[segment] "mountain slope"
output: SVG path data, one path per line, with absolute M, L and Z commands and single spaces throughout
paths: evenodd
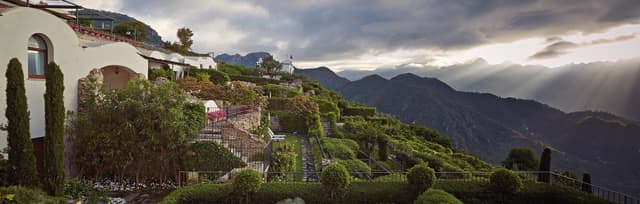
M 108 17 L 114 19 L 114 26 L 120 23 L 132 21 L 139 21 L 134 18 L 127 15 L 109 11 L 90 9 L 84 9 L 82 10 L 78 10 L 79 14 L 96 14 L 102 16 Z M 145 42 L 151 45 L 162 47 L 163 43 L 162 39 L 159 35 L 156 30 L 155 30 L 146 23 L 142 22 L 145 26 L 147 35 L 147 38 Z
M 251 68 L 256 66 L 256 64 L 260 58 L 265 58 L 272 55 L 266 52 L 253 52 L 247 54 L 243 56 L 239 54 L 230 55 L 225 53 L 226 54 L 221 54 L 216 56 L 215 59 L 219 61 L 227 64 L 231 64 L 242 65 L 246 67 L 250 67 Z
M 481 59 L 467 63 L 444 67 L 412 67 L 406 66 L 393 69 L 383 69 L 371 71 L 355 71 L 351 70 L 340 72 L 340 75 L 352 80 L 375 73 L 385 77 L 392 77 L 402 73 L 413 73 L 420 76 L 435 77 L 451 85 L 459 90 L 468 91 L 489 92 L 500 96 L 533 99 L 553 106 L 565 111 L 596 110 L 609 112 L 635 120 L 640 121 L 640 92 L 640 57 L 612 62 L 598 62 L 583 64 L 572 64 L 555 68 L 549 68 L 541 66 L 526 66 L 514 64 L 501 64 L 491 65 Z
M 347 84 L 339 89 L 346 99 L 377 107 L 379 111 L 395 115 L 404 122 L 413 122 L 434 128 L 453 139 L 457 147 L 471 151 L 486 160 L 497 164 L 506 157 L 509 149 L 516 147 L 527 147 L 532 148 L 539 153 L 544 146 L 548 145 L 555 149 L 552 160 L 553 169 L 574 171 L 578 173 L 588 172 L 592 174 L 596 183 L 639 195 L 640 191 L 640 164 L 631 160 L 640 158 L 640 126 L 636 123 L 610 114 L 598 112 L 586 112 L 566 113 L 535 101 L 510 98 L 501 98 L 491 94 L 470 93 L 457 91 L 446 84 L 434 78 L 424 78 L 411 74 L 403 74 L 388 80 L 375 74 Z
M 294 74 L 302 75 L 306 76 L 311 79 L 313 79 L 321 83 L 326 88 L 332 90 L 336 90 L 350 82 L 348 79 L 339 76 L 326 67 L 317 67 L 319 68 L 305 69 L 295 69 Z

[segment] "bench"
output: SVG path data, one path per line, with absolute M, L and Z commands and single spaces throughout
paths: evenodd
M 274 133 L 269 127 L 268 131 L 269 137 L 270 135 L 271 140 L 277 141 L 284 140 L 286 135 L 278 135 L 274 134 Z

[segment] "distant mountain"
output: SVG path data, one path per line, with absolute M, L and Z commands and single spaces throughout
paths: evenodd
M 332 71 L 326 67 L 317 67 L 319 68 L 303 69 L 295 69 L 294 74 L 307 76 L 308 78 L 313 79 L 320 82 L 325 87 L 332 90 L 336 90 L 340 88 L 344 85 L 350 82 L 348 79 L 339 76 Z
M 529 147 L 540 153 L 544 146 L 551 146 L 554 150 L 552 162 L 553 169 L 562 170 L 571 170 L 579 174 L 584 172 L 593 174 L 595 183 L 604 185 L 619 190 L 640 195 L 640 164 L 633 161 L 640 157 L 640 126 L 635 122 L 608 113 L 587 111 L 567 113 L 536 101 L 511 98 L 502 98 L 492 94 L 461 92 L 456 90 L 438 79 L 422 77 L 412 74 L 401 74 L 388 80 L 378 75 L 370 75 L 356 81 L 350 82 L 338 89 L 346 99 L 377 107 L 379 111 L 397 116 L 403 122 L 420 124 L 431 127 L 452 138 L 456 147 L 473 152 L 485 160 L 497 164 L 506 158 L 508 151 L 515 147 Z M 334 83 L 329 80 L 323 83 Z M 314 74 L 308 76 L 313 79 Z
M 78 10 L 79 14 L 97 14 L 101 16 L 108 17 L 114 19 L 114 26 L 120 23 L 132 21 L 139 21 L 134 18 L 127 15 L 114 12 L 100 10 L 90 9 L 84 9 L 82 10 Z M 150 26 L 143 22 L 141 22 L 145 25 L 147 36 L 145 43 L 156 46 L 163 47 L 163 41 L 160 35 Z
M 555 68 L 550 68 L 542 66 L 526 66 L 514 64 L 503 64 L 491 65 L 481 59 L 467 63 L 444 67 L 419 67 L 403 66 L 393 69 L 382 69 L 371 71 L 357 71 L 349 70 L 337 73 L 351 80 L 355 80 L 374 73 L 387 78 L 404 73 L 413 73 L 417 75 L 437 78 L 451 85 L 458 90 L 480 92 L 487 92 L 506 97 L 513 97 L 537 100 L 568 112 L 584 110 L 595 110 L 609 112 L 635 120 L 640 122 L 640 69 L 640 58 L 635 58 L 614 62 L 598 62 L 583 64 L 572 64 Z
M 253 52 L 251 53 L 246 54 L 248 55 L 243 56 L 239 54 L 230 55 L 225 53 L 225 54 L 218 55 L 214 58 L 219 61 L 227 64 L 231 64 L 242 65 L 246 67 L 255 67 L 257 62 L 261 58 L 267 58 L 265 57 L 271 56 L 271 54 L 266 52 Z

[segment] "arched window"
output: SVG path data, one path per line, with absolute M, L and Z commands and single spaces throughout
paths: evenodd
M 48 51 L 46 41 L 42 37 L 37 35 L 34 35 L 29 38 L 28 47 L 28 74 L 29 78 L 44 78 L 45 70 L 46 65 L 48 61 Z

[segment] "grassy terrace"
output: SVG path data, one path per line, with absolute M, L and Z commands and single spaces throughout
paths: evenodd
M 302 151 L 301 140 L 300 136 L 288 135 L 285 137 L 285 141 L 289 143 L 294 145 L 294 148 L 296 155 L 294 172 L 296 172 L 294 177 L 295 181 L 302 181 Z M 283 143 L 278 141 L 273 143 L 273 150 L 278 149 L 277 146 Z

